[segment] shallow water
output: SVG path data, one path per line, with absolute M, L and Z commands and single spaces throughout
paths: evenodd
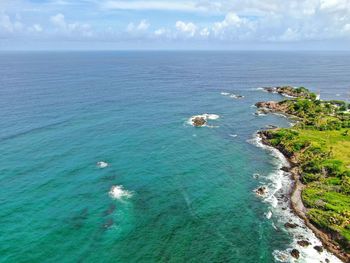
M 253 143 L 254 133 L 269 124 L 286 126 L 290 123 L 285 117 L 273 115 L 255 116 L 253 104 L 261 100 L 281 99 L 280 95 L 266 93 L 256 89 L 262 86 L 288 84 L 297 86 L 302 85 L 321 92 L 321 98 L 349 99 L 350 75 L 350 53 L 221 52 L 114 52 L 34 53 L 0 53 L 0 185 L 0 262 L 275 262 L 278 254 L 295 247 L 294 233 L 289 232 L 282 226 L 290 217 L 281 207 L 286 205 L 262 200 L 252 192 L 259 185 L 268 184 L 271 192 L 288 184 L 288 175 L 275 176 L 281 161 Z M 188 124 L 189 117 L 205 113 L 216 114 L 221 118 L 208 120 L 208 127 L 195 128 Z M 326 256 L 302 250 L 302 261 L 319 260 Z M 220 94 L 224 92 L 245 96 L 241 99 Z M 311 234 L 301 230 L 302 234 L 311 238 Z

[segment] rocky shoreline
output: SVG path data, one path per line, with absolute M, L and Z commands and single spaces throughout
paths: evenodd
M 336 180 L 348 176 L 345 165 L 343 173 L 339 165 L 337 170 L 336 166 L 327 166 L 327 162 L 332 163 L 343 163 L 338 159 L 334 160 L 333 153 L 333 145 L 329 145 L 330 149 L 322 146 L 312 137 L 313 133 L 323 138 L 332 132 L 333 140 L 339 140 L 336 134 L 340 132 L 340 143 L 348 134 L 346 129 L 350 127 L 350 120 L 344 112 L 350 107 L 346 102 L 338 101 L 323 101 L 315 94 L 303 87 L 296 88 L 289 86 L 281 87 L 269 87 L 263 88 L 266 92 L 277 93 L 290 99 L 279 101 L 268 101 L 258 102 L 254 105 L 258 108 L 257 114 L 278 113 L 296 121 L 293 129 L 270 128 L 257 132 L 262 144 L 276 149 L 285 156 L 290 165 L 280 169 L 291 174 L 293 184 L 289 196 L 291 210 L 297 215 L 322 243 L 325 248 L 344 262 L 350 262 L 350 245 L 342 232 L 339 231 L 339 227 L 346 231 L 347 214 L 340 209 L 334 210 L 339 206 L 333 206 L 332 214 L 327 218 L 327 209 L 322 210 L 322 205 L 333 201 L 326 197 L 313 194 L 321 189 L 326 192 L 347 200 L 346 192 L 340 192 L 334 189 L 338 189 L 344 185 L 332 185 L 332 189 L 325 185 L 325 178 L 332 178 Z M 298 258 L 298 249 L 293 249 L 292 257 Z M 323 246 L 314 246 L 315 251 L 323 252 Z M 263 195 L 266 189 L 257 189 L 257 194 Z M 300 240 L 296 244 L 308 246 L 307 242 Z M 345 201 L 341 201 L 344 207 L 348 205 Z M 310 189 L 315 192 L 310 193 Z
M 270 93 L 277 93 L 283 96 L 291 98 L 297 98 L 301 97 L 302 98 L 306 98 L 310 99 L 314 97 L 315 97 L 315 95 L 311 93 L 306 89 L 303 87 L 295 88 L 297 87 L 287 86 L 280 86 L 278 87 L 264 87 L 263 90 Z
M 283 167 L 282 170 L 288 172 L 292 175 L 293 183 L 289 198 L 290 198 L 290 205 L 293 211 L 297 216 L 303 220 L 305 224 L 320 240 L 325 248 L 329 251 L 335 255 L 340 259 L 345 262 L 350 262 L 350 257 L 349 253 L 347 253 L 333 241 L 332 237 L 333 233 L 319 228 L 310 222 L 306 215 L 307 210 L 303 203 L 301 194 L 305 186 L 304 186 L 300 180 L 300 174 L 298 170 L 298 165 L 293 157 L 288 154 L 284 149 L 280 149 L 273 146 L 269 141 L 264 131 L 259 131 L 258 135 L 261 139 L 261 141 L 264 145 L 275 148 L 283 154 L 291 166 L 287 167 Z M 323 250 L 322 247 L 313 247 L 319 252 Z M 295 257 L 296 253 L 293 249 L 294 252 L 292 256 Z

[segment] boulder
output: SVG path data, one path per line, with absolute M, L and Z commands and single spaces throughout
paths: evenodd
M 199 127 L 204 126 L 206 123 L 206 119 L 203 117 L 194 117 L 196 118 L 192 119 L 192 122 L 194 126 Z
M 289 167 L 283 166 L 280 170 L 284 171 L 285 172 L 289 172 Z
M 288 222 L 283 225 L 287 228 L 292 228 L 293 229 L 299 226 L 298 224 Z
M 301 241 L 297 241 L 297 242 L 300 246 L 305 247 L 309 246 L 311 243 L 309 241 L 305 240 L 299 240 Z
M 300 256 L 300 254 L 299 250 L 295 249 L 293 249 L 290 253 L 292 257 L 296 258 L 297 260 Z
M 321 246 L 314 246 L 314 249 L 320 253 L 323 252 L 323 247 Z
M 261 196 L 265 195 L 267 192 L 267 188 L 265 186 L 261 186 L 255 190 L 256 194 L 257 194 Z

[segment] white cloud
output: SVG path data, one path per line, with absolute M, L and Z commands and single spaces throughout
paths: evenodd
M 224 21 L 217 22 L 213 24 L 212 29 L 214 35 L 220 37 L 221 39 L 242 38 L 240 37 L 246 38 L 248 35 L 250 31 L 254 29 L 254 22 L 249 20 L 245 18 L 242 18 L 235 13 L 233 12 L 229 12 L 225 17 Z
M 36 32 L 38 33 L 43 31 L 43 29 L 41 25 L 39 24 L 35 24 L 33 25 L 27 29 L 31 32 Z
M 144 31 L 148 29 L 150 25 L 147 20 L 142 20 L 137 26 L 137 30 L 139 30 Z
M 349 11 L 350 6 L 350 2 L 347 0 L 321 0 L 320 5 L 320 9 L 322 10 L 326 10 L 331 12 L 348 10 Z
M 65 16 L 63 14 L 59 13 L 55 15 L 50 18 L 50 20 L 52 23 L 54 25 L 61 28 L 66 28 Z
M 33 39 L 55 40 L 64 39 L 86 40 L 87 38 L 100 41 L 122 41 L 137 37 L 140 41 L 165 40 L 170 42 L 179 39 L 190 41 L 203 41 L 232 43 L 242 40 L 254 43 L 260 42 L 322 41 L 340 41 L 344 42 L 350 40 L 350 0 L 213 0 L 178 0 L 174 1 L 152 0 L 69 0 L 31 1 L 25 0 L 0 0 L 0 33 L 1 37 L 17 39 L 21 37 L 28 39 L 33 35 Z M 146 17 L 152 21 L 152 27 L 147 20 L 141 18 Z M 194 17 L 189 17 L 190 13 L 195 13 Z
M 343 31 L 346 32 L 350 32 L 350 23 L 345 25 L 344 24 Z
M 154 33 L 156 36 L 160 36 L 165 34 L 166 33 L 166 29 L 165 28 L 161 28 L 156 30 L 155 29 Z
M 297 30 L 290 28 L 289 28 L 281 35 L 280 40 L 285 41 L 295 41 L 299 39 L 299 37 L 300 37 L 298 32 L 297 31 Z
M 181 21 L 177 21 L 175 25 L 176 29 L 181 32 L 189 36 L 193 37 L 195 34 L 197 30 L 197 26 L 191 22 L 186 23 L 186 22 Z
M 6 14 L 0 14 L 0 27 L 1 31 L 3 31 L 7 33 L 13 33 L 17 31 L 21 31 L 24 27 L 24 25 L 19 21 L 17 19 L 13 21 L 14 20 L 11 20 L 10 16 Z
M 126 10 L 153 10 L 174 11 L 197 12 L 202 10 L 202 8 L 196 6 L 196 4 L 192 2 L 183 2 L 149 1 L 107 1 L 101 4 L 103 9 Z
M 206 27 L 202 29 L 201 28 L 200 35 L 203 37 L 208 37 L 210 34 L 210 32 L 208 28 Z
M 65 16 L 61 13 L 59 13 L 55 15 L 50 17 L 51 22 L 61 33 L 66 34 L 78 34 L 84 37 L 92 37 L 93 33 L 90 25 L 89 24 L 76 22 L 72 23 L 67 23 L 65 19 Z
M 141 20 L 138 24 L 130 23 L 128 24 L 127 28 L 127 32 L 132 33 L 138 33 L 147 31 L 150 26 L 150 23 L 146 20 Z
M 213 30 L 215 33 L 216 34 L 217 34 L 229 27 L 240 27 L 243 22 L 243 20 L 236 14 L 232 12 L 228 13 L 223 21 L 214 23 Z

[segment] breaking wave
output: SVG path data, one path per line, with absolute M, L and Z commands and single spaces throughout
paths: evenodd
M 118 199 L 119 200 L 124 198 L 128 198 L 132 197 L 132 192 L 128 191 L 123 188 L 123 186 L 119 185 L 114 185 L 116 186 L 112 186 L 109 192 L 110 197 L 114 199 Z

